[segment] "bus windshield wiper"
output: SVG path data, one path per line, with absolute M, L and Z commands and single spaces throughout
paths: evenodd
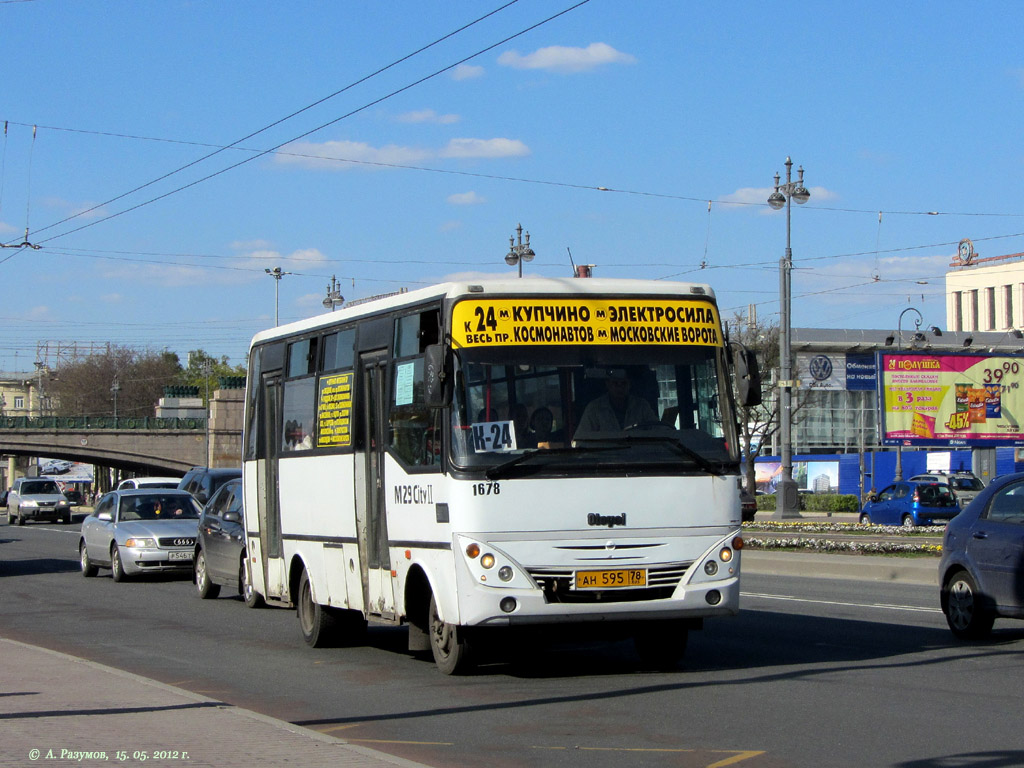
M 489 479 L 499 479 L 507 476 L 508 471 L 521 466 L 535 459 L 540 458 L 574 455 L 615 450 L 622 446 L 608 445 L 592 446 L 570 447 L 536 450 L 532 450 L 517 456 L 501 464 L 488 468 L 485 472 L 485 476 Z
M 724 474 L 723 470 L 697 451 L 681 442 L 677 437 L 661 436 L 649 436 L 628 434 L 619 436 L 615 439 L 623 444 L 636 443 L 663 444 L 673 450 L 677 455 L 688 458 L 711 475 L 720 476 Z

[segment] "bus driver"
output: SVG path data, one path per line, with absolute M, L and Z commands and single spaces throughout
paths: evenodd
M 657 417 L 647 401 L 631 394 L 631 382 L 625 369 L 618 368 L 609 370 L 605 380 L 606 392 L 589 403 L 582 414 L 575 438 L 585 438 L 595 433 L 619 432 L 628 427 L 639 424 L 657 422 Z

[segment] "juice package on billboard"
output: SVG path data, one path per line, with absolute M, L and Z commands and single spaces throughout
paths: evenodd
M 1002 388 L 1000 384 L 985 384 L 986 396 L 986 417 L 990 419 L 996 419 L 1001 418 L 1001 390 Z
M 915 412 L 912 419 L 911 431 L 914 436 L 926 438 L 935 438 L 935 417 L 924 414 L 920 412 Z
M 970 388 L 968 391 L 969 413 L 969 423 L 984 423 L 986 420 L 986 391 L 984 387 L 978 388 Z
M 957 383 L 955 386 L 955 398 L 956 412 L 967 412 L 969 409 L 969 395 L 968 395 L 971 385 L 966 383 Z

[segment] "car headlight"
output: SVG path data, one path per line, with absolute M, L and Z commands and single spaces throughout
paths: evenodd
M 38 507 L 38 501 L 30 499 L 26 499 L 21 502 L 21 506 L 26 507 Z
M 153 548 L 157 547 L 155 538 L 128 538 L 125 543 L 125 546 L 132 548 Z

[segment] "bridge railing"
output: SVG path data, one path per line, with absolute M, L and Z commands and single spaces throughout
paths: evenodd
M 0 416 L 0 429 L 80 430 L 108 429 L 127 430 L 206 430 L 206 418 L 125 417 L 101 416 L 67 416 L 19 417 Z

